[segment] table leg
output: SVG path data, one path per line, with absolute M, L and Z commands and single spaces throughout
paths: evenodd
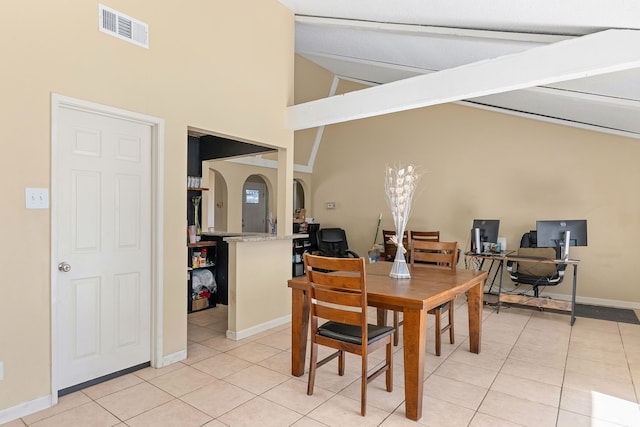
M 308 293 L 302 290 L 293 288 L 292 291 L 292 345 L 291 349 L 292 358 L 291 373 L 295 376 L 301 376 L 304 374 L 306 355 L 306 349 L 309 326 L 310 304 Z
M 467 298 L 469 326 L 470 352 L 480 354 L 481 344 L 482 314 L 483 306 L 483 295 L 484 281 L 482 281 L 468 290 Z
M 405 407 L 406 417 L 415 420 L 421 419 L 422 414 L 423 387 L 424 375 L 424 364 L 426 344 L 427 310 L 417 310 L 405 309 L 403 313 L 404 331 L 404 358 L 405 392 Z
M 388 310 L 380 308 L 377 308 L 377 325 L 384 326 L 386 326 L 387 322 L 387 312 Z

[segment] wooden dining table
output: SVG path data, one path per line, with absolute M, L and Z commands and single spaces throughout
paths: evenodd
M 409 267 L 411 278 L 405 279 L 390 278 L 389 274 L 393 263 L 388 262 L 366 264 L 366 278 L 368 305 L 377 308 L 377 324 L 386 324 L 386 310 L 394 310 L 403 312 L 404 328 L 403 332 L 404 355 L 405 413 L 407 418 L 418 421 L 422 416 L 422 408 L 427 320 L 427 311 L 467 292 L 470 352 L 480 353 L 481 343 L 483 288 L 488 272 L 477 270 L 458 270 L 454 271 L 426 266 Z M 292 290 L 292 376 L 302 376 L 305 370 L 306 350 L 310 316 L 309 285 L 305 276 L 289 279 L 288 285 Z

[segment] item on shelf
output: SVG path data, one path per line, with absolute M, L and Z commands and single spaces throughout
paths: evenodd
M 203 292 L 215 293 L 217 290 L 217 284 L 214 277 L 212 272 L 208 269 L 201 269 L 193 272 L 192 281 L 192 291 L 195 295 L 197 297 Z
M 196 228 L 196 240 L 198 241 L 200 240 L 201 232 L 200 221 L 198 211 L 199 213 L 199 207 L 201 199 L 201 196 L 193 196 L 192 199 L 192 203 L 194 207 L 194 221 Z
M 196 226 L 194 225 L 189 225 L 188 228 L 189 243 L 196 243 Z
M 193 299 L 192 302 L 192 311 L 196 311 L 201 310 L 207 308 L 209 304 L 209 300 L 206 298 L 202 298 L 198 299 Z
M 187 187 L 190 188 L 201 188 L 202 184 L 202 178 L 200 177 L 192 176 L 188 176 L 187 179 Z
M 206 267 L 207 263 L 207 248 L 205 247 L 203 247 L 201 251 L 200 262 L 200 267 Z
M 200 266 L 200 262 L 201 252 L 194 252 L 192 256 L 192 268 L 199 268 Z

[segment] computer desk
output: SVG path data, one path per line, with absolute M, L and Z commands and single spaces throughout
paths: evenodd
M 492 287 L 496 277 L 499 272 L 499 287 L 498 294 L 497 313 L 499 313 L 501 302 L 511 303 L 536 307 L 570 312 L 570 323 L 573 327 L 575 320 L 575 303 L 577 284 L 577 271 L 579 260 L 573 259 L 564 260 L 556 259 L 534 259 L 527 257 L 520 257 L 514 252 L 489 253 L 480 253 L 466 252 L 465 256 L 481 260 L 480 269 L 482 268 L 485 260 L 492 260 L 488 275 L 495 261 L 499 263 L 490 286 Z M 502 286 L 504 263 L 510 261 L 533 262 L 560 265 L 569 265 L 573 266 L 573 275 L 572 294 L 571 301 L 554 300 L 549 298 L 544 298 L 525 295 L 520 295 L 502 294 Z

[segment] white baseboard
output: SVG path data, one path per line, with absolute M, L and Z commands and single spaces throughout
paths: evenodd
M 283 317 L 271 320 L 267 322 L 236 332 L 228 330 L 226 332 L 226 338 L 238 341 L 237 340 L 243 339 L 278 326 L 286 324 L 290 322 L 292 318 L 291 315 L 288 315 Z
M 162 366 L 158 366 L 157 368 L 161 368 L 172 364 L 186 359 L 187 357 L 187 351 L 186 349 L 163 357 L 162 360 Z
M 31 414 L 49 408 L 53 406 L 52 399 L 52 395 L 44 396 L 31 401 L 22 403 L 16 406 L 9 408 L 0 411 L 0 424 L 3 424 Z
M 624 301 L 607 299 L 586 297 L 576 296 L 576 303 L 603 306 L 617 308 L 631 309 L 634 310 L 640 309 L 640 303 L 636 302 Z M 554 299 L 564 300 L 569 301 L 571 300 L 571 295 L 563 294 L 556 294 L 544 292 L 544 296 L 548 296 Z

